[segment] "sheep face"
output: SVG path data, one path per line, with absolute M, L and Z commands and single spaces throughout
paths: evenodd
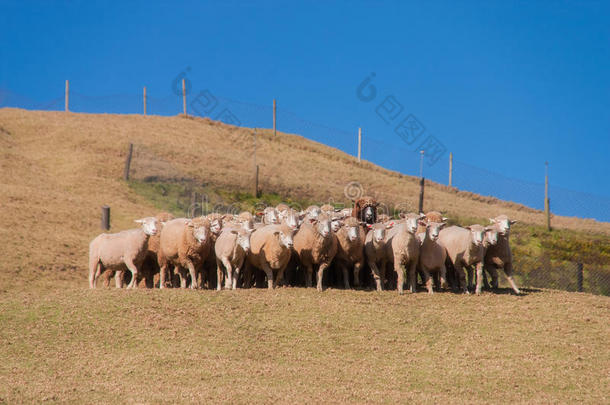
M 374 241 L 378 243 L 383 241 L 385 238 L 386 231 L 386 227 L 382 224 L 376 224 L 372 227 L 373 237 Z
M 275 233 L 279 238 L 282 245 L 289 249 L 293 248 L 293 237 L 294 231 L 291 229 L 283 229 L 276 232 Z
M 331 228 L 333 232 L 336 232 L 341 228 L 342 224 L 341 220 L 337 219 L 333 219 L 331 223 Z
M 289 227 L 293 229 L 297 229 L 299 226 L 299 215 L 295 210 L 291 209 L 286 209 L 288 210 L 283 211 L 280 215 L 284 221 Z
M 220 220 L 213 220 L 210 225 L 210 232 L 215 234 L 219 234 L 222 228 L 222 225 Z
M 312 218 L 312 221 L 315 225 L 316 230 L 321 236 L 325 238 L 330 234 L 331 230 L 331 219 L 328 215 L 324 214 L 320 214 L 317 219 L 313 220 Z
M 366 206 L 362 212 L 362 218 L 365 222 L 370 223 L 374 221 L 375 221 L 375 207 L 371 206 Z
M 485 237 L 485 233 L 486 231 L 484 227 L 480 225 L 473 225 L 465 227 L 466 229 L 470 230 L 471 234 L 471 243 L 476 246 L 481 246 L 483 243 Z
M 353 242 L 357 240 L 359 236 L 359 230 L 358 226 L 349 226 L 347 230 L 347 234 L 348 238 L 349 241 Z
M 412 233 L 410 234 L 415 234 L 418 228 L 418 225 L 421 224 L 426 227 L 426 222 L 421 221 L 423 214 L 417 215 L 419 214 L 409 213 L 404 216 L 404 220 L 406 227 L 407 232 Z
M 511 220 L 505 215 L 501 215 L 494 218 L 490 218 L 490 222 L 498 227 L 498 233 L 501 235 L 505 235 L 509 234 L 510 226 L 518 221 L 514 220 Z
M 321 213 L 321 211 L 320 207 L 313 205 L 314 206 L 310 206 L 305 210 L 309 217 L 316 220 Z
M 192 232 L 194 238 L 200 243 L 205 242 L 209 236 L 211 230 L 210 223 L 206 220 L 201 220 L 197 221 L 191 220 L 186 224 Z
M 428 236 L 430 240 L 435 241 L 438 239 L 439 233 L 442 228 L 446 226 L 446 222 L 428 222 L 427 225 L 427 230 Z
M 159 228 L 159 221 L 154 217 L 147 217 L 141 219 L 135 220 L 135 222 L 141 224 L 143 231 L 148 235 L 154 235 L 158 232 Z
M 268 207 L 263 211 L 264 219 L 264 223 L 269 224 L 279 224 L 280 222 L 278 213 L 276 209 L 272 207 Z
M 498 241 L 498 231 L 495 227 L 491 226 L 493 227 L 486 227 L 485 230 L 485 239 L 484 241 L 487 246 L 492 245 L 496 245 Z

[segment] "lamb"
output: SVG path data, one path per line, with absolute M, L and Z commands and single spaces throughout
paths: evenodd
M 483 243 L 486 228 L 480 225 L 472 225 L 464 228 L 457 226 L 451 226 L 440 231 L 438 239 L 438 244 L 445 248 L 448 259 L 454 267 L 458 281 L 458 286 L 464 293 L 468 293 L 465 278 L 464 267 L 468 268 L 471 275 L 471 266 L 476 266 L 477 272 L 477 278 L 476 293 L 479 294 L 481 290 L 482 273 L 485 250 Z
M 264 271 L 267 277 L 268 289 L 273 289 L 275 285 L 280 285 L 283 280 L 284 271 L 290 259 L 293 242 L 294 229 L 285 224 L 278 225 L 267 225 L 254 231 L 250 238 L 250 252 L 247 256 L 244 278 L 244 283 L 247 288 L 251 285 L 252 271 L 252 267 L 260 269 Z
M 223 229 L 216 241 L 214 248 L 217 266 L 217 290 L 221 290 L 223 275 L 225 278 L 225 289 L 236 289 L 240 272 L 246 256 L 250 248 L 250 239 L 251 231 L 247 230 L 242 227 L 229 227 Z
M 446 271 L 445 262 L 447 254 L 445 248 L 437 242 L 440 230 L 447 225 L 445 222 L 440 222 L 426 221 L 425 231 L 420 248 L 419 259 L 419 268 L 421 271 L 424 284 L 425 284 L 429 294 L 433 294 L 432 283 L 432 279 L 429 272 L 438 272 L 440 276 L 440 287 L 445 289 L 447 284 L 446 277 Z
M 367 262 L 372 271 L 376 286 L 377 291 L 382 291 L 385 280 L 386 258 L 385 254 L 386 250 L 385 242 L 386 230 L 393 227 L 394 223 L 385 224 L 383 223 L 376 223 L 372 225 L 368 225 L 369 231 L 366 235 L 364 248 Z
M 336 254 L 338 242 L 333 232 L 331 232 L 331 218 L 326 214 L 321 212 L 316 219 L 310 219 L 304 222 L 294 237 L 294 248 L 300 262 L 300 267 L 305 269 L 306 287 L 312 287 L 313 266 L 318 266 L 317 277 L 317 287 L 318 291 L 322 291 L 322 281 L 325 269 L 329 266 Z
M 497 244 L 489 246 L 484 258 L 484 268 L 492 275 L 492 287 L 498 289 L 498 280 L 497 269 L 502 268 L 513 290 L 517 294 L 521 293 L 515 282 L 513 277 L 512 256 L 509 241 L 510 226 L 516 222 L 516 220 L 511 220 L 505 215 L 501 215 L 490 220 L 493 226 L 498 232 L 498 237 Z M 477 280 L 477 285 L 479 284 Z
M 128 230 L 113 234 L 102 234 L 93 239 L 89 247 L 89 282 L 90 288 L 95 288 L 97 279 L 105 268 L 117 270 L 123 270 L 126 268 L 131 271 L 132 278 L 128 288 L 133 288 L 137 287 L 137 276 L 142 263 L 147 253 L 149 237 L 156 234 L 158 230 L 158 220 L 152 216 L 134 221 L 141 224 L 141 228 Z
M 404 221 L 396 224 L 388 232 L 386 236 L 386 261 L 393 263 L 394 270 L 397 275 L 397 289 L 399 294 L 403 294 L 405 273 L 407 269 L 409 270 L 410 290 L 413 294 L 416 290 L 416 269 L 419 257 L 419 247 L 420 243 L 415 234 L 420 220 L 424 214 L 409 213 L 404 216 Z
M 360 286 L 360 271 L 364 263 L 364 241 L 365 235 L 359 221 L 355 218 L 349 216 L 342 224 L 342 225 L 335 234 L 338 242 L 337 247 L 337 252 L 335 257 L 337 265 L 341 268 L 343 275 L 344 285 L 346 289 L 350 288 L 348 271 L 348 267 L 353 268 L 354 286 Z
M 187 277 L 186 270 L 187 268 L 191 278 L 191 288 L 196 289 L 198 285 L 196 269 L 202 267 L 211 250 L 211 235 L 210 220 L 201 217 L 191 219 L 181 218 L 172 220 L 166 223 L 163 228 L 160 235 L 160 247 L 158 255 L 158 259 L 160 268 L 160 288 L 164 288 L 168 266 L 174 265 L 179 275 L 181 288 L 186 288 L 187 284 Z

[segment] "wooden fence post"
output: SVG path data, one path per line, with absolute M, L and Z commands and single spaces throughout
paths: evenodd
M 130 167 L 132 158 L 133 150 L 133 144 L 129 142 L 128 152 L 125 163 L 124 172 L 124 179 L 125 181 L 129 180 Z
M 425 181 L 424 177 L 421 177 L 420 182 L 419 204 L 419 211 L 417 212 L 421 213 L 423 212 L 424 194 L 424 187 Z
M 452 152 L 450 152 L 449 157 L 449 169 L 448 186 L 451 187 L 452 187 L 452 176 L 453 160 L 453 156 Z
M 358 133 L 358 161 L 360 164 L 361 160 L 361 150 L 362 136 L 362 132 L 361 128 L 359 128 Z
M 273 128 L 274 136 L 276 136 L 276 99 L 273 99 Z
M 65 111 L 68 112 L 69 110 L 69 80 L 66 80 L 65 83 Z
M 583 268 L 583 263 L 579 262 L 577 264 L 577 291 L 579 292 L 583 292 L 584 273 Z
M 143 89 L 143 115 L 146 115 L 147 113 L 147 101 L 146 86 L 144 86 Z
M 185 79 L 182 79 L 182 89 L 183 107 L 183 113 L 186 117 L 187 113 L 186 96 L 186 92 Z
M 258 198 L 259 196 L 259 166 L 257 165 L 256 164 L 255 175 L 254 194 L 255 198 Z
M 551 231 L 550 212 L 549 186 L 548 177 L 548 162 L 545 162 L 545 193 L 544 208 L 546 217 L 547 229 L 549 231 Z
M 101 228 L 106 231 L 110 229 L 110 207 L 107 205 L 103 205 L 101 208 L 102 212 L 101 213 Z

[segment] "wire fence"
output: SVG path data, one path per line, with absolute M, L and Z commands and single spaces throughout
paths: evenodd
M 610 242 L 607 240 L 594 248 L 598 254 L 573 260 L 547 253 L 515 256 L 516 281 L 521 285 L 530 287 L 553 288 L 571 291 L 582 291 L 610 296 Z M 462 161 L 453 158 L 452 187 L 519 203 L 540 210 L 544 208 L 544 184 L 514 179 Z M 204 116 L 233 125 L 260 128 L 271 128 L 273 120 L 273 105 L 264 106 L 217 96 L 206 89 L 198 93 L 192 92 L 187 97 L 188 114 Z M 353 155 L 357 155 L 357 130 L 346 131 L 303 119 L 293 112 L 278 105 L 277 110 L 277 127 L 283 132 L 297 134 Z M 418 176 L 420 169 L 420 154 L 398 141 L 394 142 L 371 135 L 365 132 L 362 142 L 362 158 L 386 168 L 405 174 Z M 572 215 L 576 212 L 582 217 L 595 218 L 601 221 L 610 221 L 610 198 L 584 193 L 552 186 L 552 213 L 562 215 Z M 69 95 L 69 110 L 73 112 L 92 113 L 143 114 L 143 95 L 119 94 L 104 96 L 91 96 L 72 90 Z M 0 90 L 0 107 L 15 107 L 36 110 L 65 110 L 65 95 L 41 103 L 5 90 Z M 148 93 L 146 97 L 146 114 L 171 116 L 182 113 L 182 96 L 174 94 L 160 94 Z M 437 164 L 425 166 L 425 178 L 447 185 L 449 173 L 446 155 Z M 187 210 L 192 202 L 192 190 L 185 188 L 184 194 L 176 197 L 176 207 Z M 508 287 L 505 280 L 500 276 L 501 286 Z M 139 158 L 136 145 L 135 160 Z

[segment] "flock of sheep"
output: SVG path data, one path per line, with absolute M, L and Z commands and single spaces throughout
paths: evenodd
M 260 219 L 248 212 L 237 215 L 212 214 L 191 219 L 174 217 L 167 213 L 136 220 L 142 227 L 113 234 L 100 234 L 90 243 L 89 264 L 89 285 L 95 289 L 97 279 L 104 273 L 107 286 L 114 275 L 117 288 L 121 287 L 131 275 L 127 288 L 133 288 L 144 282 L 147 286 L 193 288 L 203 287 L 207 283 L 210 288 L 225 289 L 250 288 L 255 282 L 272 288 L 286 284 L 311 286 L 315 276 L 318 291 L 323 290 L 323 279 L 342 279 L 345 288 L 350 288 L 350 278 L 354 286 L 362 286 L 371 275 L 378 292 L 392 285 L 402 294 L 406 283 L 411 292 L 415 292 L 418 273 L 428 293 L 433 294 L 433 281 L 437 289 L 452 287 L 466 293 L 473 289 L 479 295 L 483 282 L 488 286 L 486 272 L 490 274 L 493 288 L 498 287 L 498 269 L 503 269 L 514 292 L 520 294 L 512 275 L 512 257 L 509 244 L 509 232 L 512 221 L 504 215 L 491 219 L 491 225 L 446 226 L 446 219 L 438 212 L 401 214 L 400 219 L 392 219 L 385 215 L 377 215 L 377 203 L 370 196 L 356 200 L 352 209 L 336 210 L 331 205 L 313 206 L 299 212 L 284 204 L 267 208 L 260 214 Z M 335 271 L 325 277 L 325 272 L 331 265 Z M 468 284 L 464 270 L 468 270 Z M 366 267 L 371 273 L 363 274 Z

